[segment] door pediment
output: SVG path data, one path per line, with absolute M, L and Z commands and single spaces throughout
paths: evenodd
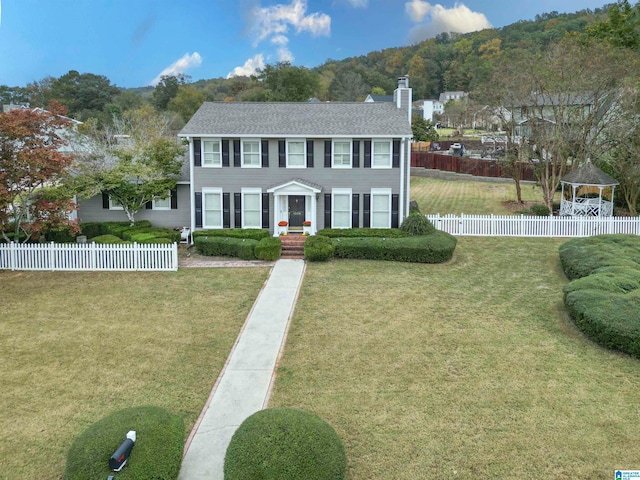
M 272 186 L 266 191 L 275 195 L 314 195 L 318 194 L 322 191 L 322 187 L 307 181 L 299 179 L 295 179 Z

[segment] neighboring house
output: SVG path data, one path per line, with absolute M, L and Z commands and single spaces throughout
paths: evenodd
M 444 112 L 444 104 L 438 100 L 432 99 L 427 100 L 421 100 L 413 103 L 419 111 L 421 110 L 422 115 L 425 120 L 433 122 L 435 120 L 434 115 L 442 115 Z
M 458 101 L 467 96 L 468 96 L 468 93 L 463 91 L 447 91 L 440 94 L 438 101 L 444 106 L 447 102 L 452 101 Z
M 364 101 L 368 103 L 376 102 L 380 103 L 381 102 L 394 102 L 394 95 L 384 95 L 372 94 L 368 94 Z
M 410 169 L 410 144 L 412 133 L 410 121 L 412 96 L 407 77 L 401 77 L 392 102 L 324 103 L 238 103 L 205 102 L 178 135 L 189 143 L 190 197 L 192 201 L 189 226 L 192 230 L 224 228 L 265 228 L 276 236 L 278 222 L 287 222 L 291 230 L 301 229 L 304 221 L 311 222 L 311 233 L 323 228 L 398 227 L 408 213 Z M 178 190 L 178 208 L 189 201 L 181 202 Z

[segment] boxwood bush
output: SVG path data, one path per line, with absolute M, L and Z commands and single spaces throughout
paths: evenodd
M 146 236 L 138 238 L 145 238 L 143 239 L 156 238 L 161 238 L 170 240 L 169 244 L 175 242 L 180 242 L 181 232 L 167 228 L 151 227 L 134 227 L 123 231 L 121 235 L 124 240 L 129 240 L 136 241 L 140 243 L 155 243 L 153 242 L 136 240 L 136 236 L 143 234 Z
M 333 244 L 332 239 L 326 236 L 316 235 L 317 236 L 312 236 L 306 239 L 304 245 L 304 258 L 310 261 L 326 261 L 333 257 L 334 255 L 335 248 Z
M 282 242 L 280 238 L 274 237 L 265 237 L 258 242 L 255 248 L 255 255 L 258 260 L 262 260 L 269 261 L 277 260 L 281 256 L 282 246 Z
M 271 236 L 267 229 L 211 229 L 207 230 L 198 230 L 193 232 L 194 239 L 201 236 L 216 237 L 226 237 L 259 240 Z
M 120 237 L 110 234 L 101 235 L 93 238 L 92 242 L 99 244 L 126 244 L 132 242 L 122 240 Z
M 343 443 L 332 427 L 315 414 L 301 410 L 289 408 L 272 408 L 259 411 L 246 419 L 235 432 L 227 449 L 224 462 L 224 480 L 343 480 L 346 473 L 346 457 Z
M 530 207 L 530 210 L 533 215 L 540 216 L 549 216 L 550 212 L 548 207 L 546 205 L 540 204 L 535 204 Z
M 255 248 L 259 241 L 252 239 L 221 237 L 198 236 L 193 239 L 198 252 L 203 255 L 210 256 L 228 256 L 237 257 L 246 260 L 255 260 Z
M 440 263 L 451 259 L 458 240 L 454 236 L 442 231 L 437 231 L 431 235 L 415 236 L 404 238 L 342 238 L 332 239 L 335 247 L 335 256 L 341 258 L 352 258 L 376 260 L 384 260 L 423 263 Z
M 577 327 L 588 337 L 595 342 L 607 348 L 614 349 L 640 358 L 640 287 L 640 237 L 633 235 L 603 235 L 571 240 L 560 247 L 561 265 L 567 277 L 573 281 L 564 287 L 564 303 Z
M 327 228 L 319 231 L 317 234 L 318 235 L 334 238 L 343 238 L 370 237 L 391 238 L 408 237 L 412 235 L 399 229 L 389 228 L 391 229 L 365 228 L 343 229 L 333 229 Z
M 119 480 L 144 479 L 172 480 L 177 479 L 181 463 L 185 437 L 185 427 L 182 418 L 161 408 L 148 406 L 125 409 L 112 413 L 92 425 L 75 440 L 69 449 L 63 479 L 68 480 L 104 479 L 113 474 L 108 465 L 109 458 L 124 440 L 128 431 L 135 430 L 137 438 L 127 464 L 115 475 Z
M 84 222 L 79 225 L 81 229 L 81 234 L 86 236 L 89 239 L 102 235 L 104 235 L 108 233 L 104 225 L 104 222 Z

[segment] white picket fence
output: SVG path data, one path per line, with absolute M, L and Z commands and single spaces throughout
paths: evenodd
M 443 216 L 437 215 L 425 215 L 433 223 L 436 228 L 457 236 L 505 236 L 528 237 L 584 237 L 605 234 L 633 234 L 640 235 L 640 217 L 608 217 L 604 218 L 588 217 L 504 215 L 449 215 Z
M 8 244 L 0 244 L 0 269 L 11 270 L 83 271 L 176 271 L 178 267 L 178 251 L 177 244 L 97 244 L 93 243 L 85 244 L 17 244 L 12 242 Z

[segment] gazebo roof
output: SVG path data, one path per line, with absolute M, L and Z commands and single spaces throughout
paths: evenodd
M 598 168 L 588 159 L 585 164 L 565 175 L 561 180 L 562 183 L 569 183 L 575 185 L 591 185 L 608 186 L 619 185 L 619 182 Z

